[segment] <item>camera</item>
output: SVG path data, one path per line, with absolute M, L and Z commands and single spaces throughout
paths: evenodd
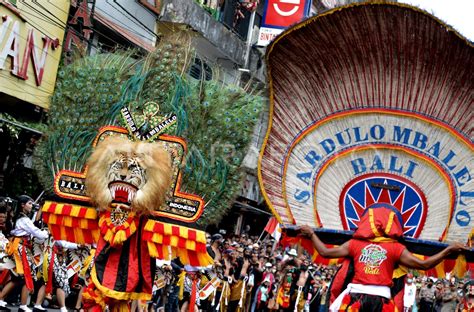
M 32 206 L 32 210 L 37 211 L 40 209 L 40 205 L 36 203 L 33 203 Z

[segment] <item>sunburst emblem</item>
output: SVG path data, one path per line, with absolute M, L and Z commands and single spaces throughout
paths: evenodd
M 415 238 L 419 236 L 423 228 L 427 213 L 427 203 L 424 195 L 419 188 L 410 181 L 401 177 L 389 174 L 367 174 L 359 177 L 349 182 L 344 188 L 341 194 L 340 200 L 341 218 L 344 229 L 349 230 L 355 230 L 358 226 L 360 218 L 367 208 L 376 203 L 384 203 L 389 204 L 396 208 L 402 214 L 404 235 Z

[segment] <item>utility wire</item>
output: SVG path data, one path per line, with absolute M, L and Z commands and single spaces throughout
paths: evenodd
M 29 7 L 42 16 L 47 18 L 49 20 L 46 20 L 42 19 L 42 20 L 47 22 L 51 22 L 55 24 L 63 30 L 65 31 L 68 30 L 72 30 L 76 35 L 96 48 L 101 48 L 98 46 L 93 44 L 90 39 L 85 38 L 81 33 L 72 27 L 68 27 L 68 25 L 63 25 L 55 21 L 45 14 L 25 2 L 24 4 Z M 48 34 L 44 33 L 44 31 L 40 29 L 39 29 L 36 24 L 36 28 L 31 22 L 32 21 L 27 21 L 39 31 L 44 34 L 48 36 Z M 113 40 L 102 34 L 101 35 L 118 44 L 118 43 Z M 29 12 L 29 14 L 41 19 L 42 18 Z M 51 15 L 58 19 L 60 19 L 58 17 L 51 13 Z M 92 29 L 98 33 L 100 33 L 94 29 Z
M 44 32 L 44 30 L 39 27 L 35 22 L 34 24 L 31 20 L 27 22 L 41 33 L 46 36 L 50 37 L 50 35 Z M 41 16 L 44 16 L 48 18 L 43 12 L 37 12 L 41 15 L 40 16 L 36 15 L 31 12 L 27 13 L 42 20 L 46 22 L 50 22 L 52 20 L 46 20 L 41 18 Z M 87 40 L 82 34 L 75 29 L 71 27 L 67 28 L 72 31 L 79 37 L 82 39 Z M 93 46 L 99 49 L 100 47 L 91 43 L 89 43 Z M 66 28 L 61 26 L 62 30 L 66 30 Z M 20 35 L 18 35 L 22 38 L 26 40 L 27 39 Z M 25 2 L 26 6 L 32 7 Z M 55 59 L 59 61 L 59 59 L 52 56 Z M 62 42 L 60 42 L 59 45 L 62 46 Z
M 101 46 L 93 44 L 90 38 L 88 39 L 83 36 L 80 32 L 69 25 L 63 25 L 53 20 L 42 12 L 38 10 L 30 5 L 25 3 L 29 7 L 35 11 L 42 16 L 48 18 L 48 20 L 43 20 L 47 22 L 51 22 L 62 28 L 64 30 L 70 30 L 81 39 L 97 49 L 101 51 Z M 123 48 L 130 48 L 119 43 L 115 40 L 104 34 L 96 29 L 91 27 L 90 29 L 94 32 L 107 39 L 119 46 Z M 45 35 L 49 36 L 36 26 L 32 24 L 33 27 Z M 36 17 L 41 19 L 39 16 L 33 14 L 30 12 L 28 12 L 32 15 Z M 132 44 L 135 44 L 126 38 L 124 38 Z M 62 11 L 68 13 L 56 6 L 52 3 L 56 7 Z M 58 19 L 57 15 L 51 14 L 53 16 Z M 69 18 L 73 16 L 72 14 L 68 14 Z M 106 45 L 111 48 L 113 48 L 113 46 Z
M 128 26 L 124 25 L 121 24 L 122 27 L 145 39 L 149 39 L 149 38 L 141 34 L 135 30 L 127 27 Z M 106 16 L 113 18 L 111 19 L 116 19 L 105 11 L 101 10 L 100 9 L 100 14 L 101 14 L 108 15 Z M 65 13 L 68 13 L 59 7 L 55 5 L 53 4 L 55 3 L 50 3 L 61 11 Z M 97 31 L 97 33 L 107 38 L 112 41 L 113 41 L 112 39 Z M 124 15 L 128 19 L 138 25 L 138 24 L 126 16 Z M 73 15 L 69 13 L 69 17 L 73 17 Z M 119 12 L 121 11 L 119 10 L 118 10 Z M 97 11 L 97 6 L 96 9 Z M 107 2 L 108 4 L 108 1 Z M 122 14 L 123 16 L 123 13 Z
M 134 19 L 143 27 L 156 37 L 158 40 L 160 37 L 160 36 L 154 32 L 154 31 L 150 29 L 138 19 L 124 7 L 119 3 L 115 0 L 113 0 L 114 3 L 118 5 L 121 9 Z M 108 0 L 105 1 L 108 3 Z

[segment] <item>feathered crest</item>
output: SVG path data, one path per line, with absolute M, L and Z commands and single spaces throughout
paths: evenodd
M 51 100 L 51 108 L 49 114 L 49 125 L 45 135 L 35 151 L 35 155 L 40 159 L 34 162 L 40 181 L 48 192 L 53 193 L 53 179 L 58 172 L 63 169 L 75 171 L 81 171 L 90 155 L 92 143 L 100 127 L 108 123 L 111 118 L 109 114 L 110 108 L 119 100 L 123 83 L 128 80 L 137 65 L 137 60 L 133 59 L 134 51 L 119 51 L 112 54 L 100 54 L 84 58 L 78 59 L 69 65 L 60 68 L 54 94 Z
M 249 94 L 239 87 L 231 87 L 214 80 L 209 81 L 194 79 L 188 75 L 190 64 L 196 55 L 191 46 L 191 37 L 188 33 L 180 32 L 168 37 L 162 38 L 156 50 L 143 58 L 137 58 L 133 51 L 102 54 L 81 59 L 60 69 L 56 90 L 52 100 L 48 134 L 37 149 L 37 154 L 41 159 L 36 165 L 42 183 L 51 193 L 55 174 L 62 169 L 81 171 L 91 151 L 92 142 L 99 128 L 106 125 L 125 126 L 119 112 L 126 106 L 132 113 L 138 124 L 148 128 L 155 122 L 153 117 L 176 114 L 177 123 L 168 129 L 166 133 L 186 138 L 189 150 L 185 161 L 182 190 L 202 196 L 207 203 L 203 216 L 198 222 L 202 225 L 217 223 L 230 207 L 240 189 L 243 174 L 240 167 L 263 104 L 262 98 L 254 94 Z M 150 102 L 157 103 L 150 107 Z

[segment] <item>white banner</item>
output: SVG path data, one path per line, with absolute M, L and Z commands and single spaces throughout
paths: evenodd
M 284 29 L 270 28 L 264 27 L 260 27 L 257 45 L 260 46 L 266 46 L 276 37 L 281 33 L 285 30 Z

